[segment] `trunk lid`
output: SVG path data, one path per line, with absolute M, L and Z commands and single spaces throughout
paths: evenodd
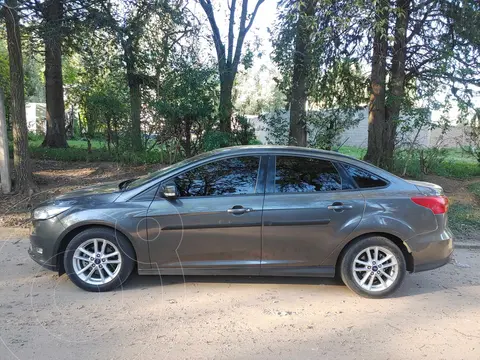
M 439 185 L 433 183 L 421 181 L 412 180 L 408 180 L 406 181 L 416 186 L 417 188 L 423 195 L 428 196 L 443 196 L 444 194 L 443 188 Z

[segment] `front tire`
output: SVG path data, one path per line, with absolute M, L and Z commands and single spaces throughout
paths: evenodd
M 340 273 L 343 281 L 351 290 L 361 296 L 369 298 L 382 298 L 391 294 L 397 290 L 402 283 L 406 273 L 406 264 L 404 256 L 401 250 L 390 240 L 384 237 L 378 236 L 374 236 L 361 239 L 352 244 L 345 253 L 341 261 Z
M 89 228 L 76 235 L 69 243 L 66 248 L 64 255 L 64 264 L 66 272 L 73 283 L 84 290 L 99 292 L 109 291 L 119 286 L 127 280 L 133 270 L 135 257 L 134 251 L 129 241 L 120 233 L 108 228 Z

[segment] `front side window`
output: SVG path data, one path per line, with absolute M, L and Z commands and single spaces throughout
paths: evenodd
M 181 197 L 228 195 L 254 194 L 256 187 L 260 157 L 252 156 L 240 157 L 221 160 L 203 165 L 181 174 L 173 178 Z
M 375 175 L 367 171 L 357 167 L 347 164 L 343 164 L 343 166 L 346 171 L 353 179 L 360 188 L 369 188 L 382 187 L 387 185 L 386 181 Z
M 288 156 L 277 156 L 276 161 L 275 192 L 278 193 L 304 192 L 312 192 L 333 191 L 342 189 L 342 180 L 340 175 L 333 164 L 329 161 L 320 159 Z

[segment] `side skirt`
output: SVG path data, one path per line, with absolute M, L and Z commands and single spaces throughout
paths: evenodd
M 257 269 L 239 268 L 210 269 L 202 268 L 166 268 L 138 269 L 138 274 L 141 275 L 232 275 L 255 276 L 281 276 L 304 277 L 327 277 L 331 278 L 335 276 L 335 266 L 319 266 L 317 267 L 281 267 Z

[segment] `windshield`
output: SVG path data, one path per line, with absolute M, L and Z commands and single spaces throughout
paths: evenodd
M 132 189 L 143 185 L 155 178 L 159 177 L 169 172 L 182 167 L 186 165 L 194 162 L 211 155 L 211 151 L 207 153 L 203 153 L 181 161 L 141 177 L 133 179 L 124 185 L 123 189 Z

